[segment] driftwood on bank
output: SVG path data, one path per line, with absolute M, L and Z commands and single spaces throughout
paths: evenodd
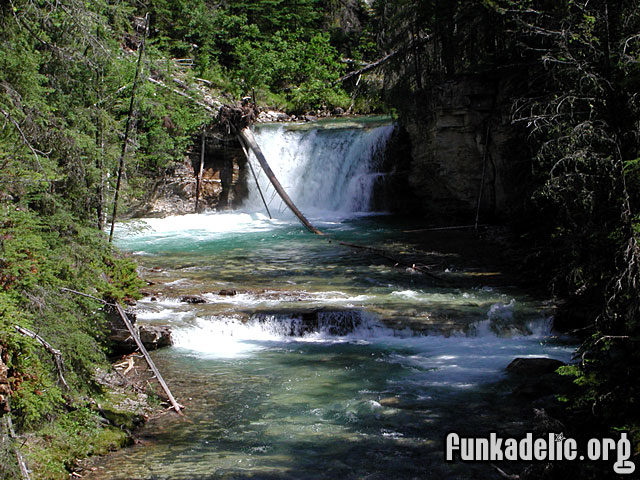
M 139 337 L 131 322 L 121 306 L 117 301 L 115 304 L 118 314 L 119 314 L 144 357 L 147 363 L 166 394 L 173 408 L 177 413 L 181 414 L 181 410 L 182 406 L 178 404 L 156 366 Z
M 35 340 L 48 352 L 54 357 L 54 362 L 56 366 L 60 383 L 69 391 L 69 387 L 63 375 L 64 367 L 61 351 L 56 349 L 39 335 L 32 331 L 14 324 L 14 329 L 19 333 Z
M 176 412 L 181 414 L 181 408 L 183 408 L 175 399 L 170 390 L 149 354 L 133 325 L 119 302 L 111 303 L 105 301 L 97 297 L 74 290 L 66 288 L 61 288 L 61 290 L 97 300 L 105 305 L 107 305 L 115 307 L 118 314 L 121 318 L 134 341 L 143 355 L 147 363 L 163 389 L 167 395 L 172 406 Z

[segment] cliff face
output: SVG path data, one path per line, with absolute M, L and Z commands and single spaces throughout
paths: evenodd
M 422 210 L 430 216 L 445 217 L 468 220 L 475 218 L 477 205 L 480 197 L 480 222 L 510 217 L 518 207 L 517 194 L 528 171 L 526 160 L 528 156 L 519 142 L 518 131 L 510 122 L 510 102 L 505 94 L 507 86 L 504 82 L 486 79 L 463 77 L 453 81 L 439 84 L 414 96 L 413 101 L 402 107 L 401 123 L 407 132 L 411 143 L 411 160 L 407 174 L 409 182 Z
M 246 159 L 242 150 L 235 137 L 221 137 L 216 134 L 206 134 L 205 139 L 205 147 L 204 164 L 198 208 L 199 212 L 212 209 L 221 210 L 233 208 L 241 204 L 247 194 L 247 174 Z M 200 169 L 201 147 L 201 138 L 194 139 L 193 148 L 185 159 L 177 165 L 155 184 L 143 207 L 134 211 L 134 216 L 162 216 L 195 213 L 197 178 Z

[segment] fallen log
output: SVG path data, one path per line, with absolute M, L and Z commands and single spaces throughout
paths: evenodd
M 68 391 L 70 388 L 63 375 L 64 367 L 61 351 L 56 349 L 39 335 L 32 331 L 14 324 L 14 329 L 19 333 L 35 340 L 47 351 L 54 357 L 54 362 L 56 366 L 60 382 Z
M 252 150 L 263 170 L 271 182 L 277 192 L 287 206 L 296 216 L 305 227 L 311 232 L 318 235 L 323 235 L 325 234 L 313 226 L 296 206 L 288 195 L 271 169 L 265 157 L 257 143 L 249 126 L 240 129 L 236 129 L 236 133 L 239 138 L 248 148 Z
M 486 227 L 491 225 L 489 224 L 479 224 L 475 225 L 462 225 L 458 226 L 440 227 L 435 227 L 416 229 L 407 230 L 403 230 L 403 233 L 415 233 L 433 231 L 453 230 L 462 229 L 473 229 L 479 227 Z
M 174 410 L 180 415 L 182 406 L 178 404 L 160 373 L 139 337 L 137 332 L 118 301 L 115 305 L 119 314 L 144 357 L 147 363 L 166 394 Z
M 357 70 L 348 73 L 341 77 L 333 83 L 335 85 L 341 83 L 350 78 L 357 75 L 361 75 L 381 66 L 396 56 L 407 51 L 408 50 L 433 39 L 431 35 L 423 35 L 415 38 L 410 42 L 394 50 L 380 58 L 368 64 Z
M 166 89 L 174 93 L 190 100 L 196 104 L 200 106 L 209 112 L 215 115 L 218 113 L 216 108 L 218 105 L 208 103 L 202 100 L 193 97 L 180 90 L 170 87 L 163 82 L 159 80 L 152 77 L 148 77 L 147 81 L 154 84 Z
M 387 251 L 385 250 L 373 247 L 339 241 L 338 244 L 344 246 L 368 251 L 388 260 L 393 261 L 396 265 L 400 265 L 426 275 L 441 284 L 448 284 L 448 281 L 428 271 L 426 267 L 414 263 L 410 263 L 396 257 Z
M 401 48 L 394 50 L 388 54 L 377 60 L 371 63 L 370 63 L 359 69 L 348 73 L 338 79 L 334 83 L 334 85 L 341 83 L 352 77 L 357 75 L 361 75 L 382 65 L 397 55 L 405 51 L 407 47 L 401 47 Z

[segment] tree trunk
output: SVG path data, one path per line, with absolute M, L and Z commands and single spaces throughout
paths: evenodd
M 196 185 L 195 213 L 198 213 L 199 207 L 199 202 L 201 186 L 203 174 L 204 167 L 205 147 L 205 134 L 203 129 L 201 137 L 201 144 L 200 161 L 199 168 Z
M 112 242 L 115 224 L 117 217 L 118 200 L 122 177 L 124 170 L 125 159 L 128 147 L 129 134 L 132 127 L 133 113 L 135 101 L 135 96 L 138 84 L 138 80 L 141 70 L 142 59 L 144 53 L 146 36 L 148 32 L 149 20 L 149 13 L 145 17 L 145 28 L 142 41 L 139 47 L 139 54 L 132 90 L 122 149 L 119 164 L 114 201 L 109 239 L 109 242 Z
M 96 188 L 96 203 L 97 223 L 98 229 L 102 231 L 104 229 L 105 221 L 104 188 L 104 125 L 101 108 L 96 107 L 96 113 L 97 117 L 96 122 L 96 144 L 98 148 L 98 155 L 96 161 L 96 167 L 99 171 L 100 179 Z M 98 85 L 98 97 L 96 105 L 102 102 L 103 98 L 104 78 L 104 74 L 101 66 L 101 71 L 96 73 Z

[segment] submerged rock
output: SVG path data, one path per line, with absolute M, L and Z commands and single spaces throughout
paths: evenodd
M 234 289 L 223 289 L 218 292 L 218 295 L 225 296 L 235 296 L 237 293 L 238 292 Z

